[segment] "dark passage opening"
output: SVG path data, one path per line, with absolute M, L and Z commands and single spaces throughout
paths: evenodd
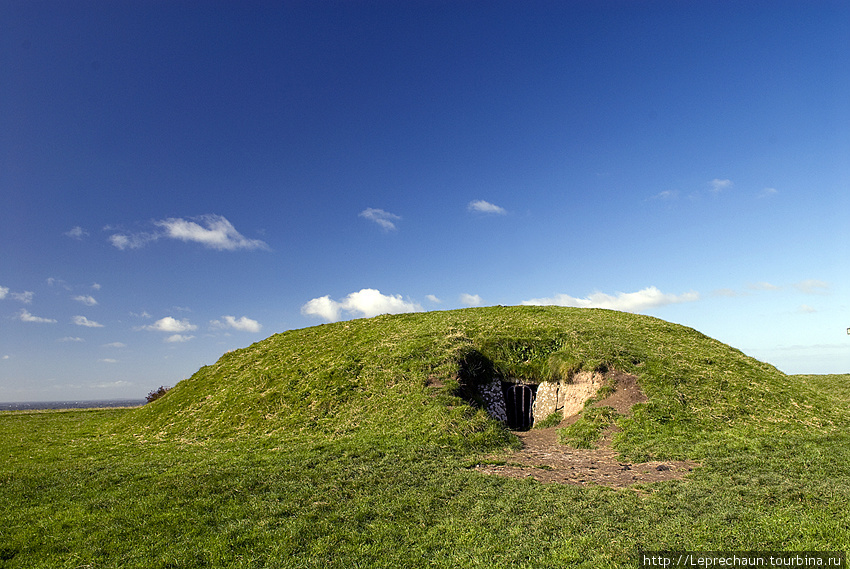
M 532 388 L 526 385 L 514 384 L 509 384 L 504 387 L 505 393 L 505 400 L 508 428 L 515 430 L 528 430 L 531 426 L 533 421 L 532 412 L 532 406 L 534 395 Z

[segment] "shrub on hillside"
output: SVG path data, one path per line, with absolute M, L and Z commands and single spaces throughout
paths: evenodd
M 156 390 L 150 392 L 146 397 L 147 404 L 148 403 L 152 402 L 164 395 L 171 387 L 161 386 Z

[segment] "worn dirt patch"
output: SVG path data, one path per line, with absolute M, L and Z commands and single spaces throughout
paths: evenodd
M 692 461 L 654 461 L 642 463 L 634 463 L 620 460 L 617 453 L 610 447 L 613 431 L 606 433 L 596 449 L 574 449 L 557 442 L 557 429 L 576 421 L 576 416 L 566 418 L 559 426 L 514 433 L 522 440 L 523 447 L 519 450 L 496 456 L 488 457 L 487 463 L 479 464 L 472 468 L 482 473 L 515 478 L 533 478 L 544 483 L 558 483 L 580 485 L 596 484 L 616 488 L 624 488 L 635 484 L 680 479 L 700 465 Z M 595 404 L 612 407 L 622 414 L 627 414 L 633 405 L 647 400 L 634 376 L 615 372 L 606 375 L 606 379 L 617 383 L 613 394 Z
M 633 375 L 615 371 L 607 373 L 605 377 L 606 381 L 614 382 L 615 390 L 612 394 L 595 404 L 597 406 L 609 406 L 615 409 L 619 414 L 624 415 L 630 412 L 632 406 L 638 403 L 642 403 L 648 400 L 637 382 L 637 377 Z

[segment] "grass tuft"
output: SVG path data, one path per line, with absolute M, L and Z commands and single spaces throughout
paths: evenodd
M 579 449 L 587 449 L 594 448 L 602 433 L 605 429 L 613 424 L 618 415 L 613 408 L 605 406 L 599 407 L 585 407 L 578 420 L 564 428 L 558 430 L 558 442 Z

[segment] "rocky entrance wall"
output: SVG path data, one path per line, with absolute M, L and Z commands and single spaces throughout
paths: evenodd
M 517 415 L 514 398 L 508 395 L 508 390 L 520 382 L 503 382 L 498 378 L 478 387 L 478 393 L 486 411 L 494 418 L 520 430 L 530 428 L 534 422 L 544 419 L 557 411 L 565 418 L 579 413 L 587 400 L 594 396 L 602 385 L 603 377 L 599 372 L 579 372 L 571 377 L 569 381 L 564 380 L 557 382 L 544 382 L 537 385 L 526 385 L 531 391 L 532 402 L 528 421 Z
M 593 397 L 602 385 L 604 376 L 597 372 L 579 372 L 571 377 L 571 381 L 547 382 L 542 383 L 538 386 L 533 411 L 533 415 L 536 419 L 541 420 L 556 412 L 561 412 L 563 417 L 568 417 L 579 413 L 587 400 Z

